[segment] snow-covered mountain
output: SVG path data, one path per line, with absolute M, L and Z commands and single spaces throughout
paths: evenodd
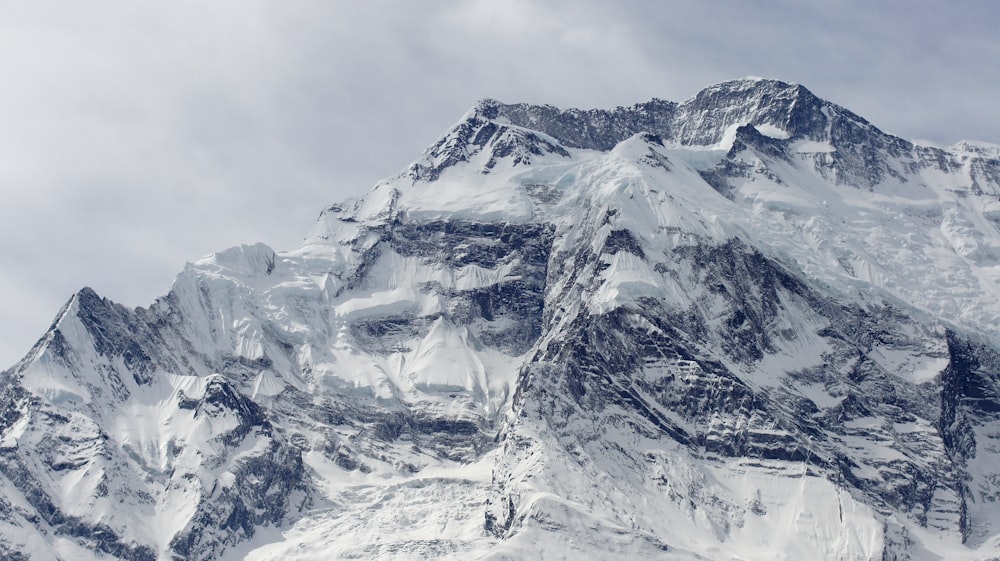
M 326 208 L 299 249 L 279 253 L 261 244 L 231 248 L 186 266 L 168 294 L 147 308 L 127 309 L 85 289 L 73 296 L 35 347 L 0 379 L 0 557 L 13 560 L 557 559 L 774 560 L 994 559 L 1000 556 L 1000 147 L 969 142 L 941 148 L 912 144 L 795 84 L 747 78 L 712 86 L 682 104 L 658 100 L 606 112 L 481 101 L 401 175 L 379 183 L 365 197 Z

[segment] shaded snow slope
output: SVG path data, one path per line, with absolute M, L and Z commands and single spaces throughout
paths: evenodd
M 85 289 L 73 297 L 34 349 L 0 378 L 0 554 L 10 559 L 611 559 L 988 559 L 1000 555 L 1000 432 L 1000 293 L 1000 152 L 970 141 L 942 149 L 901 140 L 797 85 L 751 78 L 712 86 L 682 104 L 657 100 L 604 112 L 482 101 L 399 176 L 380 182 L 367 196 L 326 208 L 299 249 L 279 253 L 261 244 L 232 248 L 187 265 L 168 294 L 147 308 L 127 310 Z

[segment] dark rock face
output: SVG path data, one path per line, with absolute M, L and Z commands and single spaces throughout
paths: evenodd
M 723 83 L 706 89 L 681 104 L 656 99 L 629 107 L 620 107 L 613 110 L 560 110 L 553 107 L 522 104 L 507 105 L 491 100 L 483 101 L 477 109 L 487 119 L 503 118 L 518 126 L 541 131 L 551 136 L 567 147 L 609 150 L 622 141 L 640 132 L 647 132 L 684 145 L 712 145 L 719 142 L 728 128 L 735 125 L 771 125 L 790 134 L 790 139 L 829 140 L 831 135 L 847 144 L 851 142 L 850 135 L 862 129 L 872 129 L 879 135 L 883 134 L 857 115 L 818 98 L 803 86 L 771 80 L 748 79 Z M 838 123 L 835 134 L 830 132 L 832 122 Z M 831 121 L 824 108 L 837 116 Z
M 132 561 L 154 561 L 157 557 L 153 549 L 145 545 L 127 541 L 119 537 L 115 529 L 103 524 L 90 522 L 81 517 L 68 514 L 57 504 L 56 499 L 45 492 L 45 486 L 38 480 L 35 467 L 29 458 L 24 458 L 16 449 L 2 448 L 0 452 L 0 472 L 24 497 L 33 510 L 27 517 L 27 521 L 44 527 L 56 535 L 74 539 L 88 548 L 114 558 Z M 82 467 L 62 460 L 66 448 L 76 448 L 73 444 L 55 439 L 42 439 L 40 450 L 47 458 L 50 469 L 57 472 Z M 102 436 L 83 444 L 83 450 L 71 450 L 78 453 L 76 461 L 84 464 L 92 455 L 89 449 L 96 449 L 98 454 L 106 457 L 113 453 L 107 448 L 106 437 Z M 42 414 L 44 420 L 51 424 L 68 423 L 68 419 L 50 411 Z M 0 514 L 4 520 L 16 520 L 15 514 L 25 515 L 8 509 Z M 15 559 L 26 554 L 15 550 L 4 553 Z
M 647 132 L 680 145 L 711 145 L 719 143 L 729 127 L 741 126 L 734 152 L 749 144 L 766 156 L 785 158 L 790 145 L 803 140 L 828 142 L 835 152 L 817 154 L 815 165 L 837 183 L 870 189 L 888 179 L 906 181 L 900 172 L 886 162 L 895 158 L 907 159 L 910 170 L 931 167 L 944 170 L 958 165 L 941 150 L 915 146 L 906 140 L 884 133 L 859 116 L 841 107 L 820 99 L 803 86 L 771 80 L 748 79 L 723 83 L 706 89 L 681 104 L 659 100 L 611 110 L 560 110 L 553 107 L 522 104 L 507 105 L 491 100 L 483 101 L 476 110 L 485 119 L 503 118 L 518 126 L 544 132 L 566 147 L 605 150 L 638 133 Z M 763 136 L 754 127 L 767 125 L 785 132 L 788 138 L 776 139 Z M 995 162 L 981 165 L 980 174 L 996 184 Z M 473 119 L 460 126 L 475 127 L 477 121 Z M 447 161 L 456 162 L 462 160 L 461 156 L 450 156 Z M 728 159 L 720 165 L 731 167 L 732 161 Z M 719 175 L 732 175 L 734 170 L 729 169 Z
M 592 149 L 605 151 L 611 149 L 622 141 L 640 132 L 648 132 L 667 138 L 673 138 L 671 131 L 677 108 L 677 103 L 656 99 L 626 108 L 619 107 L 613 110 L 561 110 L 551 106 L 539 106 L 527 104 L 505 105 L 493 100 L 482 101 L 477 109 L 487 119 L 505 118 L 517 126 L 540 131 L 554 138 L 566 147 Z
M 553 227 L 539 224 L 501 224 L 449 221 L 445 222 L 415 223 L 402 222 L 388 228 L 382 235 L 388 247 L 403 256 L 414 257 L 455 268 L 473 265 L 492 270 L 508 264 L 516 264 L 508 280 L 485 287 L 457 291 L 431 285 L 423 287 L 426 292 L 439 294 L 449 300 L 447 319 L 458 325 L 469 325 L 479 319 L 486 320 L 487 324 L 477 335 L 484 344 L 517 354 L 525 352 L 541 333 L 544 289 Z M 393 345 L 394 335 L 407 337 L 425 332 L 435 317 L 405 319 L 388 317 L 383 321 L 365 321 L 358 327 L 365 332 L 363 339 L 378 345 Z
M 237 463 L 231 486 L 213 488 L 199 505 L 197 513 L 186 529 L 172 539 L 170 546 L 176 559 L 205 561 L 217 558 L 226 548 L 253 537 L 258 527 L 278 525 L 284 520 L 289 507 L 288 500 L 293 491 L 302 484 L 305 474 L 300 450 L 280 444 L 272 440 L 265 452 Z
M 704 90 L 682 105 L 676 120 L 683 124 L 677 128 L 677 138 L 684 144 L 707 145 L 718 143 L 727 127 L 746 123 L 752 125 L 770 124 L 789 133 L 792 138 L 823 139 L 829 118 L 823 113 L 823 107 L 829 105 L 801 86 L 770 80 L 744 80 L 721 84 Z
M 724 245 L 681 247 L 658 271 L 705 289 L 716 310 L 725 310 L 717 322 L 692 310 L 673 310 L 654 300 L 644 301 L 639 309 L 620 309 L 596 316 L 583 314 L 556 336 L 542 334 L 553 342 L 524 368 L 514 406 L 523 415 L 541 419 L 572 456 L 600 441 L 607 450 L 622 450 L 604 434 L 630 434 L 682 444 L 696 455 L 802 463 L 849 490 L 882 512 L 909 512 L 923 526 L 969 534 L 967 458 L 975 455 L 977 434 L 973 424 L 995 418 L 998 397 L 996 351 L 970 343 L 950 331 L 921 332 L 914 319 L 892 306 L 865 308 L 840 304 L 820 294 L 780 266 L 736 240 Z M 914 350 L 930 344 L 948 348 L 949 365 L 934 382 L 915 384 L 884 368 L 876 358 L 887 349 Z M 779 384 L 761 385 L 759 374 L 748 376 L 761 361 L 790 343 L 818 336 L 829 350 L 811 369 L 786 374 Z M 509 536 L 525 518 L 517 510 L 518 496 L 502 471 L 487 510 L 487 528 L 498 537 Z M 829 327 L 809 334 L 778 326 L 789 316 L 823 318 Z M 810 400 L 797 387 L 822 387 L 837 400 L 836 406 Z M 504 434 L 507 454 L 514 459 L 525 446 L 515 429 Z M 866 453 L 846 444 L 856 439 L 879 443 Z M 907 432 L 898 427 L 922 425 L 926 433 Z M 644 458 L 627 456 L 627 461 L 642 466 Z
M 992 463 L 996 461 L 994 439 L 991 427 L 1000 417 L 1000 354 L 990 347 L 964 339 L 950 330 L 947 335 L 948 339 L 949 365 L 941 374 L 941 411 L 938 426 L 945 449 L 951 462 L 960 468 L 966 468 L 980 454 L 979 463 Z M 964 469 L 960 469 L 953 479 L 961 498 L 960 517 L 963 539 L 968 541 L 973 531 L 973 520 L 969 513 L 970 504 L 981 503 L 988 504 L 996 502 L 995 479 L 970 486 L 969 478 L 964 476 Z M 978 451 L 976 446 L 983 446 L 986 450 Z
M 193 405 L 195 419 L 200 415 L 206 415 L 210 417 L 228 413 L 234 415 L 237 420 L 237 426 L 231 430 L 217 437 L 230 446 L 235 446 L 245 438 L 253 429 L 258 428 L 265 433 L 270 433 L 271 427 L 262 408 L 243 394 L 224 378 L 217 377 L 210 380 L 205 387 L 204 396 Z
M 628 252 L 641 258 L 646 258 L 640 244 L 629 230 L 612 230 L 609 234 L 605 241 L 602 253 L 614 254 L 620 251 Z
M 529 165 L 534 157 L 552 153 L 566 157 L 570 156 L 564 147 L 541 137 L 537 134 L 526 130 L 502 125 L 484 119 L 472 118 L 457 126 L 450 134 L 428 149 L 426 153 L 430 160 L 429 165 L 416 164 L 407 171 L 414 180 L 434 181 L 439 178 L 443 171 L 458 164 L 468 162 L 479 153 L 486 153 L 488 157 L 481 170 L 483 174 L 489 173 L 501 159 L 510 158 L 514 165 Z
M 139 342 L 143 336 L 149 337 L 148 333 L 135 333 L 130 329 L 142 324 L 134 320 L 127 309 L 101 298 L 88 287 L 78 293 L 79 307 L 78 315 L 93 337 L 97 352 L 104 356 L 121 356 L 126 367 L 135 377 L 137 383 L 148 382 L 148 374 L 152 367 L 152 361 Z
M 96 497 L 131 497 L 142 505 L 154 505 L 154 498 L 143 489 L 124 487 L 135 450 L 119 448 L 110 435 L 93 426 L 88 418 L 78 413 L 65 415 L 34 400 L 22 398 L 7 407 L 29 417 L 41 436 L 36 447 L 0 448 L 0 472 L 27 500 L 34 512 L 25 518 L 57 535 L 73 538 L 82 546 L 118 559 L 134 561 L 153 561 L 159 557 L 153 547 L 120 537 L 121 528 L 88 521 L 84 516 L 67 514 L 59 504 L 58 489 L 38 478 L 39 469 L 47 480 L 49 475 L 106 473 L 95 488 Z M 261 408 L 238 392 L 224 379 L 218 378 L 210 382 L 204 399 L 181 401 L 180 408 L 191 407 L 196 417 L 235 417 L 236 428 L 217 437 L 223 449 L 222 455 L 206 459 L 207 468 L 227 465 L 229 451 L 237 449 L 249 441 L 265 438 L 270 443 L 262 452 L 245 454 L 228 468 L 235 475 L 232 487 L 212 491 L 197 504 L 196 514 L 186 529 L 170 545 L 176 559 L 214 559 L 223 548 L 253 536 L 257 526 L 278 524 L 287 513 L 290 492 L 301 486 L 304 475 L 300 452 L 269 436 L 271 428 Z M 194 479 L 191 473 L 178 473 L 177 481 Z

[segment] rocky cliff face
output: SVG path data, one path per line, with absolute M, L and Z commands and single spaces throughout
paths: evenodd
M 279 254 L 261 244 L 229 249 L 185 267 L 168 294 L 147 308 L 128 310 L 84 289 L 72 298 L 36 346 L 0 378 L 0 553 L 10 559 L 501 559 L 638 557 L 656 559 L 857 559 L 992 558 L 1000 555 L 1000 384 L 1000 309 L 995 268 L 1000 254 L 1000 148 L 968 142 L 946 149 L 913 145 L 796 85 L 766 80 L 744 80 L 712 86 L 682 104 L 657 100 L 623 109 L 581 111 L 483 101 L 398 177 L 379 183 L 366 197 L 327 208 L 300 248 Z

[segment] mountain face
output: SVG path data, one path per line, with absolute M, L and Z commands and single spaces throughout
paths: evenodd
M 85 289 L 73 296 L 26 358 L 0 376 L 0 557 L 13 560 L 458 559 L 873 560 L 996 559 L 1000 548 L 1000 147 L 966 142 L 945 149 L 912 144 L 793 84 L 748 78 L 711 87 L 682 103 L 656 100 L 626 108 L 584 111 L 483 100 L 403 173 L 378 184 L 367 196 L 325 209 L 299 249 L 279 253 L 261 244 L 230 248 L 184 267 L 168 294 L 147 308 L 127 309 Z

